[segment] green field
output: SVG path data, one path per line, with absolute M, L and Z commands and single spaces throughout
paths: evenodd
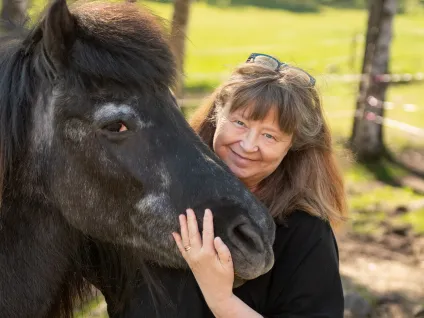
M 330 73 L 355 73 L 359 71 L 367 14 L 365 10 L 344 10 L 324 8 L 318 13 L 294 13 L 281 10 L 261 9 L 252 7 L 220 8 L 203 4 L 193 4 L 188 36 L 186 71 L 187 78 L 186 83 L 188 87 L 215 87 L 229 72 L 233 67 L 245 60 L 250 52 L 256 51 L 274 54 L 283 60 L 303 67 L 315 74 Z M 413 72 L 424 69 L 424 63 L 421 52 L 424 52 L 424 14 L 400 15 L 396 17 L 391 69 L 393 73 L 404 72 Z M 144 1 L 143 3 L 164 18 L 171 18 L 172 7 L 168 4 Z M 352 69 L 352 57 L 355 56 L 352 42 L 357 37 L 356 62 Z
M 322 7 L 318 13 L 296 13 L 275 9 L 264 9 L 253 7 L 233 7 L 221 8 L 201 3 L 193 3 L 188 35 L 186 69 L 186 83 L 189 88 L 214 88 L 230 71 L 233 67 L 245 60 L 250 52 L 256 51 L 274 54 L 283 60 L 304 67 L 316 75 L 330 73 L 355 73 L 359 71 L 367 14 L 365 10 L 336 9 Z M 424 61 L 421 56 L 424 51 L 424 13 L 398 15 L 395 20 L 395 32 L 392 53 L 391 71 L 395 73 L 412 72 L 424 69 Z M 170 19 L 172 15 L 172 4 L 149 1 L 139 1 L 164 19 Z M 30 16 L 36 16 L 46 3 L 45 1 L 33 0 Z M 352 40 L 358 36 L 356 63 L 352 69 Z

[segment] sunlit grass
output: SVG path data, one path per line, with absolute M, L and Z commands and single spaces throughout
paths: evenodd
M 369 191 L 365 191 L 362 193 L 357 195 L 353 195 L 350 199 L 350 205 L 351 209 L 359 210 L 363 208 L 372 208 L 376 211 L 386 209 L 389 207 L 394 209 L 398 205 L 415 200 L 421 199 L 422 196 L 414 194 L 412 190 L 405 188 L 399 188 L 388 186 L 382 186 L 375 189 Z
M 252 7 L 229 7 L 221 8 L 201 3 L 193 3 L 187 37 L 186 84 L 189 88 L 202 88 L 208 90 L 217 85 L 235 66 L 244 61 L 251 52 L 258 51 L 276 55 L 285 61 L 296 64 L 307 69 L 315 75 L 326 73 L 359 73 L 367 19 L 367 10 L 334 9 L 322 7 L 318 13 L 297 13 L 275 9 L 264 9 Z M 393 45 L 391 51 L 391 71 L 395 73 L 424 71 L 424 61 L 421 56 L 424 49 L 424 13 L 395 16 Z M 139 1 L 140 5 L 146 6 L 156 14 L 168 20 L 172 17 L 172 3 L 161 3 L 153 1 Z M 44 0 L 32 0 L 30 15 L 35 18 L 48 2 Z M 357 36 L 356 55 L 353 50 L 353 40 Z
M 106 311 L 107 310 L 95 310 L 105 302 L 103 295 L 99 292 L 98 291 L 98 295 L 92 300 L 84 304 L 82 309 L 76 309 L 74 313 L 74 318 L 89 318 L 87 317 L 105 318 L 109 317 Z M 93 311 L 96 311 L 96 315 L 93 314 Z
M 401 219 L 403 222 L 411 224 L 415 232 L 418 233 L 424 234 L 424 209 L 423 209 L 415 211 L 411 212 L 410 212 L 402 216 Z
M 259 51 L 274 54 L 283 60 L 300 65 L 315 74 L 329 73 L 357 73 L 360 69 L 360 57 L 362 53 L 363 37 L 359 39 L 356 50 L 358 54 L 355 59 L 356 64 L 352 65 L 353 40 L 356 35 L 365 33 L 367 14 L 366 10 L 343 10 L 324 8 L 318 13 L 295 13 L 282 10 L 273 10 L 250 7 L 237 7 L 219 8 L 196 2 L 192 7 L 188 36 L 186 72 L 188 87 L 206 85 L 215 86 L 230 72 L 232 68 L 245 60 L 250 52 Z M 424 20 L 422 15 L 400 15 L 395 18 L 391 68 L 391 72 L 414 72 L 424 68 L 424 62 L 421 53 L 424 49 Z M 171 5 L 144 1 L 146 5 L 163 17 L 170 19 L 172 11 Z

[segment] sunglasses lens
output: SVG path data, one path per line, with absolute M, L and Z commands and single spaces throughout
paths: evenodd
M 270 69 L 275 70 L 278 68 L 279 64 L 276 60 L 272 58 L 267 56 L 260 55 L 255 57 L 254 62 L 263 66 Z
M 284 63 L 280 63 L 277 59 L 267 55 L 252 53 L 247 61 L 248 62 L 252 62 L 254 63 L 275 71 L 282 68 L 283 67 L 289 67 L 289 65 Z M 310 85 L 313 86 L 315 85 L 315 79 L 311 76 L 305 71 L 296 67 L 294 67 L 290 66 L 290 69 L 295 69 L 296 71 L 294 75 L 299 77 L 304 81 Z
M 298 73 L 297 71 L 299 77 L 303 79 L 301 80 L 307 83 L 309 83 L 311 80 L 307 73 L 306 73 L 301 70 L 300 69 Z
M 291 71 L 292 70 L 295 72 L 291 75 L 300 78 L 302 82 L 306 83 L 304 84 L 307 85 L 314 86 L 315 84 L 315 79 L 311 76 L 305 71 L 299 68 L 295 67 L 291 67 Z

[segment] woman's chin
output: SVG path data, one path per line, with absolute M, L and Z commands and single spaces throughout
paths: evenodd
M 248 169 L 238 167 L 237 165 L 233 164 L 229 164 L 228 166 L 234 175 L 241 180 L 248 179 L 251 175 L 251 174 Z

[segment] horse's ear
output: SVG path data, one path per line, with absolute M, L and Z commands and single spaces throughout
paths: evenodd
M 43 42 L 46 52 L 56 65 L 56 63 L 63 65 L 68 60 L 69 52 L 75 41 L 76 27 L 75 19 L 70 12 L 66 2 L 66 0 L 53 0 L 41 25 Z

